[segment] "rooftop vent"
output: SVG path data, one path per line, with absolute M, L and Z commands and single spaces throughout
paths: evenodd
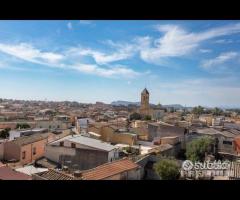
M 63 166 L 63 171 L 68 171 L 68 166 Z
M 78 170 L 74 172 L 74 177 L 80 178 L 82 176 L 82 172 Z

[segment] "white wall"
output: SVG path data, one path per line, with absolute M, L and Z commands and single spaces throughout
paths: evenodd
M 60 147 L 56 146 L 47 145 L 45 149 L 45 157 L 50 160 L 58 163 L 59 161 L 59 156 L 62 155 L 69 155 L 74 156 L 76 153 L 75 149 L 71 148 Z
M 108 162 L 114 161 L 114 160 L 118 159 L 118 154 L 119 156 L 118 151 L 117 149 L 114 149 L 108 153 Z
M 10 131 L 9 134 L 9 140 L 14 140 L 16 138 L 20 137 L 20 131 Z

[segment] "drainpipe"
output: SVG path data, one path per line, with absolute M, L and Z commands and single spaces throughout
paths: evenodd
M 31 144 L 31 163 L 32 161 L 32 152 L 33 154 L 32 149 L 33 144 Z

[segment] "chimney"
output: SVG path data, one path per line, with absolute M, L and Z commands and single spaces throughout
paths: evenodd
M 68 166 L 63 166 L 63 169 L 62 170 L 66 172 L 67 170 L 68 172 Z
M 78 170 L 74 172 L 74 177 L 79 178 L 82 176 L 82 172 Z

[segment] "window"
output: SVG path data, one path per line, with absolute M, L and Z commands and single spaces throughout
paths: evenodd
M 61 141 L 60 144 L 60 146 L 64 146 L 64 141 Z
M 36 155 L 36 147 L 33 147 L 33 155 Z
M 25 159 L 26 156 L 26 152 L 24 150 L 22 153 L 22 159 Z
M 223 144 L 230 145 L 232 145 L 232 142 L 230 141 L 223 141 Z
M 76 148 L 76 144 L 75 143 L 71 143 L 71 148 Z

